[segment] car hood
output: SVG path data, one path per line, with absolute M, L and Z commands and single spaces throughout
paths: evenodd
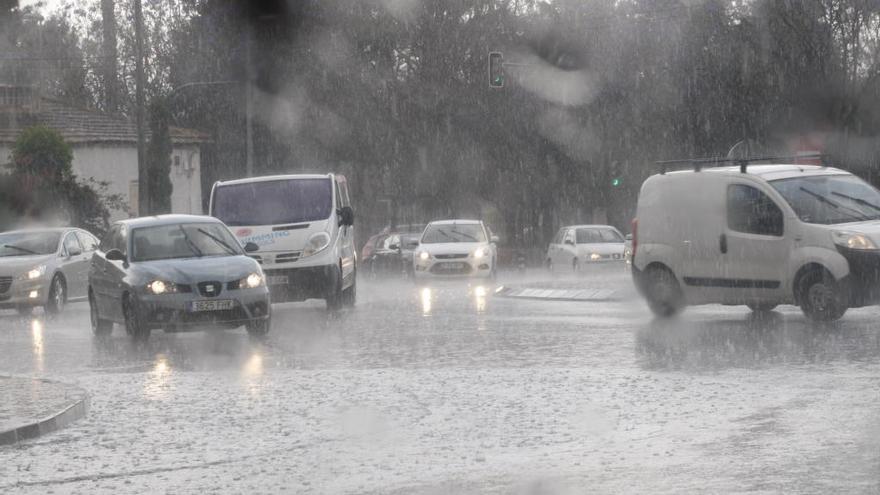
M 8 256 L 0 257 L 0 275 L 13 276 L 26 272 L 37 266 L 48 263 L 56 258 L 55 254 L 37 255 L 13 256 Z
M 252 273 L 260 271 L 259 264 L 254 260 L 246 256 L 240 255 L 238 256 L 223 256 L 137 262 L 132 265 L 132 272 L 146 282 L 150 280 L 161 280 L 181 284 L 193 284 L 204 281 L 211 281 L 226 282 L 241 279 Z
M 454 242 L 450 243 L 436 243 L 422 244 L 419 246 L 419 250 L 426 251 L 433 255 L 436 254 L 469 254 L 478 248 L 483 247 L 487 247 L 489 243 L 471 242 Z

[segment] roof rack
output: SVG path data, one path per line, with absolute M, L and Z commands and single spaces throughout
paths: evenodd
M 798 160 L 811 159 L 813 160 L 818 159 L 822 161 L 824 167 L 824 159 L 826 155 L 820 154 L 807 154 L 803 155 L 773 156 L 742 158 L 724 158 L 720 157 L 656 161 L 655 163 L 660 167 L 660 173 L 665 174 L 670 165 L 685 164 L 692 165 L 695 172 L 701 171 L 704 166 L 720 166 L 728 164 L 739 164 L 741 173 L 747 173 L 747 167 L 751 162 L 766 161 L 771 161 L 794 160 L 796 165 Z

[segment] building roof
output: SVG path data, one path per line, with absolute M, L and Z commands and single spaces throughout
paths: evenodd
M 0 107 L 0 143 L 13 143 L 25 128 L 37 125 L 45 126 L 58 131 L 68 143 L 75 145 L 80 144 L 104 143 L 111 144 L 137 144 L 136 123 L 126 117 L 78 107 L 52 98 L 40 97 L 37 104 L 26 107 Z M 173 144 L 197 144 L 210 141 L 210 136 L 197 130 L 175 127 L 171 127 L 169 131 Z M 149 129 L 146 137 L 149 139 Z

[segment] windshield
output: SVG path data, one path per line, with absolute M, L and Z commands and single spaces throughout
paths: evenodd
M 220 186 L 215 190 L 213 201 L 213 215 L 230 226 L 253 226 L 301 223 L 328 219 L 332 212 L 332 184 L 330 178 L 317 178 L 313 179 L 299 179 L 266 181 Z
M 610 229 L 582 228 L 576 230 L 576 239 L 577 244 L 610 243 L 620 243 L 625 242 L 623 238 L 617 231 Z
M 20 233 L 12 233 L 0 234 L 0 257 L 35 255 L 42 255 L 54 253 L 57 250 L 61 234 L 60 232 L 24 232 Z
M 185 223 L 137 228 L 132 230 L 132 261 L 149 261 L 166 259 L 187 258 L 209 256 L 222 256 L 243 254 L 239 244 L 223 224 L 213 223 Z
M 428 226 L 423 235 L 421 241 L 422 244 L 441 243 L 472 242 L 486 242 L 486 236 L 482 225 L 478 224 L 433 224 Z
M 786 200 L 803 222 L 818 224 L 835 224 L 871 220 L 880 218 L 880 191 L 855 176 L 847 175 L 823 176 L 801 177 L 771 181 L 770 183 Z

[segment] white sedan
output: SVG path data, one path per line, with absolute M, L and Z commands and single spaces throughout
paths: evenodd
M 468 277 L 494 278 L 496 274 L 496 262 L 497 252 L 496 247 L 497 237 L 492 235 L 481 220 L 445 220 L 430 223 L 426 228 L 413 257 L 414 274 L 416 279 Z
M 616 228 L 606 225 L 576 225 L 561 228 L 548 247 L 545 263 L 549 270 L 577 271 L 589 265 L 605 263 L 619 263 L 624 264 L 628 258 L 627 247 L 625 238 Z

